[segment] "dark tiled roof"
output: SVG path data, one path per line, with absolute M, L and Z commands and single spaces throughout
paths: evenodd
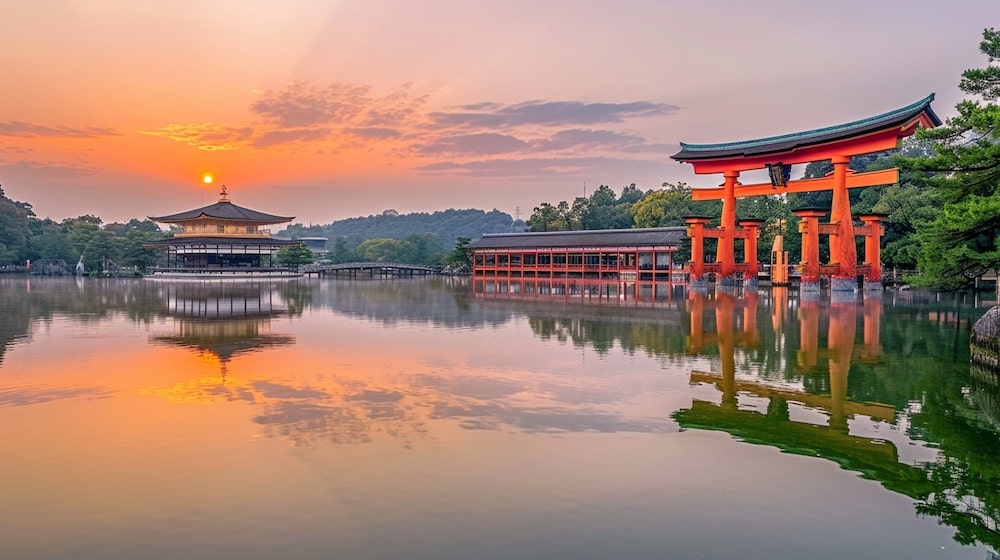
M 202 217 L 245 222 L 253 222 L 259 224 L 273 224 L 291 221 L 294 217 L 277 216 L 238 206 L 227 200 L 221 200 L 214 204 L 200 208 L 165 216 L 155 217 L 149 216 L 152 221 L 164 223 L 178 223 L 193 220 Z
M 171 237 L 159 240 L 143 243 L 143 245 L 165 247 L 169 245 L 185 244 L 190 245 L 263 245 L 282 246 L 301 245 L 300 241 L 296 240 L 287 240 L 272 238 L 250 237 L 221 237 L 202 236 L 198 237 Z
M 696 144 L 680 143 L 682 149 L 670 158 L 683 162 L 697 160 L 747 156 L 756 156 L 790 151 L 801 147 L 825 143 L 900 126 L 924 112 L 936 127 L 942 122 L 932 110 L 930 104 L 934 99 L 934 94 L 930 94 L 926 98 L 904 107 L 868 118 L 843 124 L 795 133 L 744 141 L 714 144 Z
M 678 246 L 686 236 L 686 227 L 665 227 L 660 228 L 568 231 L 530 233 L 486 234 L 480 239 L 467 245 L 468 249 L 520 249 L 578 247 L 649 246 Z

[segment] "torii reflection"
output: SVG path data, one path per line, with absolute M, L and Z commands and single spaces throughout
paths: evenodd
M 689 302 L 691 332 L 688 349 L 703 354 L 701 345 L 718 344 L 720 371 L 690 373 L 692 384 L 712 384 L 721 395 L 715 400 L 692 399 L 691 407 L 670 415 L 682 427 L 723 431 L 747 443 L 772 446 L 786 452 L 827 459 L 912 499 L 918 514 L 936 516 L 956 529 L 958 542 L 982 542 L 997 547 L 996 476 L 972 474 L 977 465 L 992 465 L 996 447 L 995 429 L 986 427 L 995 421 L 995 381 L 977 385 L 975 372 L 971 388 L 958 398 L 935 394 L 896 409 L 889 405 L 852 400 L 848 388 L 852 364 L 858 367 L 855 383 L 865 387 L 864 372 L 882 361 L 880 339 L 882 300 L 865 295 L 863 304 L 853 298 L 833 298 L 827 303 L 815 297 L 794 298 L 780 289 L 767 293 L 772 298 L 771 325 L 776 330 L 758 338 L 772 342 L 753 346 L 755 328 L 766 328 L 766 323 L 747 321 L 756 299 L 732 291 L 707 295 L 693 294 Z M 935 435 L 922 410 L 950 408 L 950 417 L 986 418 L 967 425 L 951 421 Z M 713 333 L 702 330 L 713 310 L 716 325 Z M 939 374 L 960 380 L 960 368 Z M 887 321 L 889 341 L 899 322 Z M 974 411 L 968 400 L 982 403 L 984 413 Z M 888 380 L 905 383 L 907 371 Z M 924 430 L 909 431 L 916 418 Z M 881 393 L 899 402 L 891 388 Z M 783 362 L 770 360 L 771 353 L 788 359 Z M 915 376 L 939 375 L 917 370 Z
M 688 303 L 690 331 L 687 347 L 690 354 L 701 354 L 707 345 L 718 346 L 720 372 L 691 371 L 691 383 L 713 383 L 721 394 L 719 406 L 695 400 L 691 409 L 677 414 L 682 424 L 698 412 L 708 412 L 710 407 L 750 422 L 764 418 L 772 422 L 792 422 L 824 427 L 826 431 L 846 435 L 850 432 L 849 421 L 892 422 L 895 416 L 893 407 L 876 403 L 855 402 L 848 399 L 848 378 L 852 361 L 876 362 L 880 357 L 879 335 L 881 302 L 875 298 L 860 304 L 854 299 L 831 301 L 828 305 L 815 298 L 790 299 L 787 288 L 773 288 L 769 294 L 770 327 L 774 329 L 774 337 L 758 336 L 759 293 L 755 290 L 718 289 L 713 293 L 691 291 Z M 826 379 L 806 387 L 804 377 L 821 372 L 825 362 Z M 859 312 L 863 317 L 863 344 L 855 345 Z M 714 332 L 705 332 L 706 315 L 714 318 Z M 766 338 L 775 348 L 762 348 L 762 338 Z M 798 340 L 790 331 L 798 321 Z M 738 360 L 744 367 L 737 378 Z M 752 354 L 754 359 L 740 359 Z

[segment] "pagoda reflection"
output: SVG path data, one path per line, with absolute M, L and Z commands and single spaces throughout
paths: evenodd
M 164 314 L 173 320 L 173 333 L 151 336 L 152 343 L 190 348 L 219 362 L 221 378 L 225 380 L 230 362 L 236 356 L 270 347 L 292 345 L 295 340 L 293 336 L 271 332 L 271 318 L 289 314 L 289 302 L 279 289 L 280 284 L 267 284 L 232 282 L 185 282 L 164 284 L 160 293 Z

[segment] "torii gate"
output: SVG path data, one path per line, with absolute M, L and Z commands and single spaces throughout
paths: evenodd
M 692 189 L 692 200 L 723 200 L 720 228 L 707 228 L 708 219 L 701 217 L 688 218 L 692 247 L 691 282 L 703 282 L 704 273 L 715 272 L 721 284 L 733 284 L 737 272 L 756 281 L 757 259 L 748 249 L 755 248 L 759 222 L 744 219 L 737 230 L 736 197 L 833 190 L 829 224 L 818 224 L 818 218 L 827 212 L 803 209 L 799 229 L 806 237 L 803 241 L 801 290 L 817 290 L 820 274 L 831 276 L 831 288 L 835 291 L 855 291 L 857 274 L 863 273 L 867 284 L 881 288 L 881 272 L 878 260 L 878 251 L 881 228 L 878 215 L 865 215 L 865 226 L 854 227 L 847 189 L 898 183 L 898 168 L 856 174 L 847 167 L 853 156 L 897 148 L 902 138 L 913 134 L 918 126 L 934 127 L 943 123 L 930 108 L 934 93 L 919 101 L 883 114 L 848 123 L 801 132 L 747 141 L 713 144 L 680 144 L 682 149 L 670 158 L 680 162 L 692 164 L 695 174 L 723 173 L 724 181 L 720 187 Z M 830 159 L 834 168 L 833 173 L 822 178 L 789 180 L 788 173 L 792 164 L 808 163 Z M 770 171 L 771 183 L 743 185 L 737 181 L 741 171 L 765 169 Z M 822 267 L 818 261 L 819 234 L 830 235 L 831 263 Z M 703 261 L 704 237 L 718 237 L 717 262 L 709 264 Z M 858 265 L 855 238 L 859 233 L 866 236 L 865 264 Z M 735 263 L 735 239 L 746 239 L 745 263 Z

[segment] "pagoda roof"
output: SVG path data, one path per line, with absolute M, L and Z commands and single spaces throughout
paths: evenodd
M 530 249 L 553 248 L 586 247 L 653 246 L 678 246 L 686 236 L 686 227 L 663 227 L 659 228 L 566 231 L 550 232 L 484 234 L 482 238 L 467 245 L 467 249 Z
M 682 162 L 716 159 L 762 156 L 789 152 L 805 147 L 834 142 L 906 125 L 923 114 L 933 126 L 940 126 L 942 122 L 929 106 L 935 97 L 933 93 L 914 103 L 885 113 L 859 120 L 837 125 L 799 132 L 750 140 L 713 144 L 693 144 L 680 142 L 681 150 L 670 158 Z
M 295 217 L 278 216 L 257 211 L 234 204 L 225 197 L 214 204 L 183 212 L 164 216 L 148 216 L 151 221 L 165 223 L 179 223 L 208 218 L 218 220 L 230 221 L 249 222 L 261 225 L 282 223 L 291 221 Z
M 221 246 L 225 245 L 234 246 L 263 245 L 272 246 L 288 246 L 301 245 L 300 240 L 287 240 L 270 237 L 239 237 L 217 236 L 176 236 L 142 243 L 144 246 L 157 247 L 165 247 L 173 245 L 210 245 Z

